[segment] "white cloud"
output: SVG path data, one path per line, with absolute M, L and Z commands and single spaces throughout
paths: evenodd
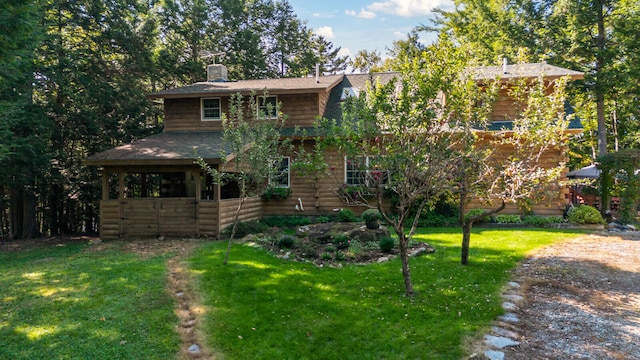
M 351 56 L 351 53 L 349 49 L 347 48 L 341 48 L 338 52 L 338 54 L 337 55 L 341 57 L 342 56 Z
M 429 15 L 435 7 L 441 6 L 441 7 L 449 5 L 452 1 L 450 0 L 383 0 L 385 1 L 375 2 L 367 6 L 367 9 L 373 12 L 380 12 L 405 17 L 414 17 Z
M 327 39 L 331 39 L 335 38 L 332 27 L 326 26 L 324 26 L 317 29 L 316 29 L 315 33 L 320 36 L 322 36 Z
M 394 38 L 401 39 L 406 37 L 407 35 L 407 33 L 403 33 L 399 31 L 395 31 L 393 34 Z
M 357 14 L 355 10 L 345 10 L 346 15 L 360 18 L 365 19 L 372 19 L 376 17 L 377 15 L 375 12 L 369 11 L 362 8 L 360 12 L 358 13 Z

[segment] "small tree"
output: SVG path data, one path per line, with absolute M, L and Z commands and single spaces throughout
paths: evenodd
M 290 144 L 289 140 L 282 140 L 280 131 L 285 121 L 286 117 L 278 110 L 279 106 L 265 101 L 268 95 L 266 92 L 260 96 L 251 93 L 246 102 L 240 93 L 231 97 L 228 114 L 222 114 L 223 138 L 225 150 L 220 157 L 226 161 L 220 168 L 213 167 L 206 163 L 201 157 L 196 162 L 220 184 L 236 182 L 239 188 L 239 196 L 224 262 L 226 265 L 242 208 L 248 198 L 260 195 L 281 175 L 279 165 L 283 158 L 283 154 L 289 150 Z
M 465 110 L 459 107 L 462 101 L 451 102 L 445 101 L 450 95 L 462 99 L 466 96 L 466 105 L 475 103 L 477 93 L 475 83 L 469 83 L 462 75 L 465 64 L 460 59 L 465 58 L 445 38 L 439 43 L 429 47 L 416 58 L 403 58 L 399 78 L 386 84 L 372 83 L 356 98 L 349 99 L 343 107 L 343 117 L 341 123 L 335 123 L 325 140 L 336 147 L 351 160 L 347 165 L 350 176 L 348 185 L 358 185 L 365 188 L 375 196 L 375 202 L 358 196 L 350 199 L 353 203 L 377 208 L 382 216 L 393 228 L 399 239 L 400 256 L 406 296 L 414 295 L 410 272 L 408 251 L 409 241 L 417 226 L 420 214 L 424 208 L 431 206 L 440 196 L 449 190 L 455 163 L 452 159 L 463 137 L 455 130 L 459 128 L 458 117 L 452 115 Z
M 456 190 L 459 200 L 460 220 L 463 231 L 461 261 L 463 265 L 468 264 L 471 231 L 473 223 L 503 210 L 508 203 L 527 206 L 531 203 L 545 199 L 550 194 L 558 194 L 550 190 L 556 187 L 564 168 L 563 161 L 553 166 L 546 162 L 544 156 L 554 149 L 562 151 L 567 141 L 566 129 L 569 121 L 565 111 L 566 87 L 568 79 L 564 78 L 548 83 L 540 76 L 536 81 L 520 80 L 504 83 L 510 95 L 522 110 L 521 114 L 513 120 L 513 129 L 504 130 L 476 141 L 465 142 L 459 157 L 456 172 Z M 494 207 L 472 216 L 465 216 L 467 206 L 472 199 L 478 199 Z M 493 151 L 501 147 L 503 151 Z
M 599 156 L 597 159 L 599 163 L 598 167 L 602 170 L 600 175 L 602 194 L 601 198 L 604 205 L 606 199 L 610 199 L 611 195 L 612 185 L 614 179 L 618 186 L 621 198 L 619 215 L 622 222 L 627 223 L 634 222 L 637 216 L 637 209 L 640 198 L 640 177 L 637 172 L 640 167 L 640 151 L 635 149 L 624 149 L 617 152 Z

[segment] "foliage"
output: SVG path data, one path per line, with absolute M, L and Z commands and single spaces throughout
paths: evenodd
M 269 230 L 269 226 L 259 221 L 251 220 L 253 221 L 240 221 L 235 224 L 235 236 L 239 237 L 243 237 L 250 234 L 255 234 L 262 233 Z M 230 226 L 223 230 L 222 235 L 227 236 L 231 236 L 234 226 Z
M 294 227 L 308 225 L 312 223 L 311 218 L 304 216 L 297 216 L 275 215 L 266 216 L 261 219 L 260 222 L 270 227 L 285 228 L 292 228 Z
M 339 234 L 333 237 L 333 244 L 338 248 L 336 249 L 341 250 L 349 248 L 350 244 L 350 240 L 348 236 L 344 234 Z
M 291 189 L 287 187 L 270 186 L 261 194 L 261 198 L 266 201 L 271 200 L 281 200 L 285 199 L 289 197 L 291 193 Z
M 373 221 L 382 219 L 382 215 L 378 209 L 367 209 L 361 214 L 361 218 L 366 221 Z
M 337 220 L 340 222 L 356 222 L 357 220 L 352 210 L 345 208 L 341 208 L 343 209 L 340 209 L 337 215 Z
M 600 213 L 596 208 L 586 205 L 580 205 L 575 207 L 574 207 L 569 210 L 567 215 L 569 223 L 580 224 L 606 224 Z
M 386 236 L 385 237 L 381 237 L 378 243 L 380 250 L 385 253 L 391 253 L 395 247 L 395 241 L 392 237 Z
M 473 222 L 477 223 L 481 223 L 486 222 L 489 220 L 489 216 L 486 214 L 488 210 L 482 209 L 472 209 L 467 212 L 466 213 L 464 217 L 465 221 L 469 221 L 466 219 L 473 218 L 479 218 Z
M 454 216 L 442 214 L 435 211 L 424 211 L 420 217 L 418 225 L 420 227 L 445 227 L 454 226 L 459 223 L 459 216 L 457 215 Z
M 564 219 L 560 216 L 545 216 L 533 215 L 523 216 L 522 221 L 523 223 L 531 225 L 538 227 L 543 227 L 555 224 L 563 223 Z
M 175 315 L 174 302 L 167 290 L 167 255 L 138 256 L 130 251 L 129 242 L 109 242 L 91 247 L 77 243 L 17 252 L 0 252 L 0 287 L 2 291 L 2 311 L 0 315 L 0 339 L 1 357 L 7 359 L 68 359 L 72 358 L 137 359 L 172 359 L 180 349 L 179 337 L 176 331 L 178 320 Z
M 327 223 L 331 221 L 331 218 L 327 216 L 320 216 L 316 219 L 316 223 Z
M 621 204 L 619 214 L 621 221 L 626 223 L 630 223 L 634 221 L 637 215 L 637 210 L 640 199 L 640 176 L 636 173 L 640 167 L 640 151 L 633 149 L 625 149 L 616 153 L 612 153 L 598 157 L 599 166 L 598 167 L 601 171 L 601 198 L 604 205 L 611 199 L 612 181 L 620 188 Z
M 512 270 L 531 250 L 577 234 L 556 231 L 526 230 L 477 230 L 473 235 L 477 246 L 472 249 L 472 255 L 482 266 L 461 267 L 458 263 L 460 231 L 455 229 L 439 229 L 432 231 L 419 229 L 413 239 L 427 242 L 436 248 L 435 255 L 413 259 L 416 297 L 403 297 L 404 287 L 397 281 L 400 259 L 365 266 L 347 265 L 341 268 L 319 267 L 309 263 L 285 261 L 274 257 L 258 249 L 239 244 L 234 245 L 232 259 L 226 267 L 216 261 L 224 256 L 224 245 L 216 242 L 210 243 L 194 254 L 190 264 L 191 272 L 196 275 L 197 290 L 208 310 L 203 316 L 205 342 L 230 359 L 300 359 L 305 358 L 332 359 L 408 358 L 415 359 L 464 359 L 462 344 L 470 334 L 489 328 L 496 317 L 502 314 L 500 290 L 509 279 Z M 336 329 L 340 329 L 340 336 L 336 336 Z
M 514 223 L 523 223 L 522 218 L 520 215 L 510 214 L 498 214 L 493 217 L 493 221 L 497 223 L 503 224 Z
M 283 235 L 279 238 L 278 243 L 278 247 L 282 249 L 290 249 L 294 247 L 295 243 L 295 237 L 290 235 Z

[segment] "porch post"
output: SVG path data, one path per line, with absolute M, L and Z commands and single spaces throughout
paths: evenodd
M 118 187 L 118 199 L 123 199 L 124 197 L 125 192 L 124 185 L 124 179 L 125 173 L 121 172 L 119 172 L 118 175 L 118 182 L 119 180 Z
M 102 200 L 109 200 L 109 179 L 110 173 L 105 169 L 103 169 L 102 176 Z

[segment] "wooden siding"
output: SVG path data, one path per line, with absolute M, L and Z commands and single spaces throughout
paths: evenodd
M 238 199 L 229 199 L 225 200 L 221 200 L 219 209 L 220 213 L 220 231 L 233 224 L 235 220 L 236 212 L 238 204 Z M 246 200 L 240 212 L 239 221 L 259 220 L 263 215 L 260 197 L 254 197 Z
M 210 120 L 202 121 L 201 118 L 200 98 L 187 98 L 185 99 L 165 99 L 164 108 L 165 116 L 164 127 L 165 131 L 203 131 L 222 130 L 222 121 Z M 297 94 L 293 95 L 278 95 L 278 100 L 282 105 L 280 111 L 287 116 L 287 126 L 292 126 L 311 127 L 320 110 L 319 99 L 318 94 Z M 221 111 L 228 114 L 229 108 L 229 98 L 221 97 Z
M 121 219 L 119 200 L 101 200 L 100 203 L 100 237 L 107 239 L 113 239 L 119 237 L 121 232 L 120 225 L 120 217 Z
M 219 236 L 219 221 L 218 212 L 219 202 L 215 201 L 200 201 L 198 204 L 198 234 L 217 237 Z

